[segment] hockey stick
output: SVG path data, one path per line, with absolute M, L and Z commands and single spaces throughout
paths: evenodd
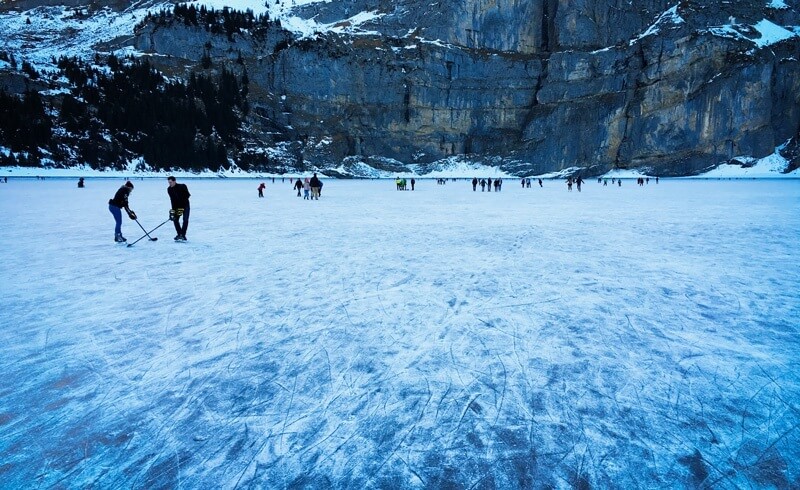
M 152 237 L 141 224 L 138 220 L 139 219 L 135 219 L 135 220 L 145 234 L 147 236 L 148 236 L 151 241 L 156 241 L 159 239 L 156 237 Z
M 130 247 L 144 238 L 149 236 L 149 232 L 145 231 L 145 235 L 144 235 L 135 241 L 131 243 L 128 244 L 127 247 Z M 152 232 L 159 228 L 163 225 L 172 220 L 168 219 L 167 220 L 163 222 L 150 231 L 151 232 Z M 137 222 L 138 224 L 138 219 Z

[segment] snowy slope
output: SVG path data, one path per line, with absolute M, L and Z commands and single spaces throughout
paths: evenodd
M 171 3 L 158 3 L 142 6 L 141 2 L 136 2 L 122 12 L 115 12 L 108 8 L 94 12 L 89 16 L 76 14 L 76 9 L 64 6 L 43 6 L 23 12 L 10 11 L 0 14 L 0 50 L 17 53 L 17 57 L 30 62 L 38 69 L 50 68 L 52 59 L 62 56 L 75 56 L 91 60 L 98 45 L 115 39 L 122 40 L 133 35 L 134 27 L 148 14 L 171 8 Z M 242 0 L 231 2 L 219 0 L 203 0 L 190 3 L 220 10 L 226 7 L 242 11 L 251 10 L 257 15 L 267 13 L 274 19 L 281 19 L 283 26 L 302 36 L 308 36 L 314 33 L 327 31 L 359 33 L 358 24 L 375 19 L 375 14 L 367 12 L 358 13 L 349 18 L 349 26 L 317 24 L 313 19 L 303 19 L 293 15 L 291 9 L 320 0 L 293 0 L 289 2 L 261 2 L 250 0 Z M 131 49 L 125 49 L 125 54 L 132 53 Z
M 0 38 L 0 49 L 16 53 L 16 57 L 31 62 L 37 69 L 50 68 L 52 64 L 51 60 L 63 56 L 75 56 L 85 59 L 91 59 L 98 43 L 106 42 L 116 38 L 132 37 L 134 28 L 150 11 L 156 12 L 168 4 L 144 8 L 137 8 L 135 3 L 131 8 L 121 13 L 106 9 L 94 13 L 87 18 L 76 16 L 74 10 L 63 6 L 41 7 L 21 13 L 11 12 L 0 14 L 0 25 L 4 31 Z
M 330 169 L 334 175 L 347 175 L 359 178 L 393 179 L 397 177 L 412 178 L 459 178 L 486 177 L 512 179 L 516 178 L 494 167 L 464 161 L 460 158 L 454 158 L 438 164 L 436 170 L 426 172 L 417 166 L 409 165 L 411 172 L 397 172 L 381 171 L 363 164 L 354 166 L 341 167 Z M 761 159 L 752 159 L 752 166 L 744 167 L 737 165 L 722 165 L 704 174 L 690 178 L 718 178 L 735 179 L 740 178 L 795 179 L 800 178 L 800 168 L 788 173 L 782 173 L 788 167 L 788 161 L 778 153 L 780 146 L 773 154 Z M 132 177 L 167 177 L 165 172 L 104 171 L 94 170 L 88 167 L 60 169 L 33 167 L 0 167 L 0 177 L 34 177 L 39 176 L 62 177 Z M 282 177 L 274 174 L 252 174 L 235 169 L 223 173 L 207 171 L 202 173 L 186 172 L 172 173 L 184 177 L 214 178 L 218 177 L 231 178 Z M 636 178 L 647 175 L 637 170 L 614 170 L 607 173 L 605 177 Z M 567 169 L 563 172 L 540 175 L 543 178 L 565 178 L 577 169 Z M 284 175 L 288 177 L 308 174 L 296 173 Z M 0 146 L 0 152 L 7 154 L 8 150 Z M 136 168 L 134 163 L 130 168 Z

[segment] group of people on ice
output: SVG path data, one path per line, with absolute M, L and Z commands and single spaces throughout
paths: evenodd
M 403 190 L 407 190 L 408 183 L 405 178 L 399 178 L 399 177 L 395 179 L 396 187 L 396 189 L 399 191 Z M 416 180 L 413 178 L 411 178 L 410 181 L 411 190 L 413 191 L 415 188 Z
M 566 180 L 568 191 L 571 192 L 572 190 L 573 184 L 575 184 L 577 188 L 578 192 L 581 192 L 581 187 L 584 182 L 582 178 L 579 176 L 575 177 L 570 177 Z
M 171 207 L 169 214 L 169 220 L 173 221 L 176 231 L 175 241 L 186 241 L 186 233 L 188 228 L 190 209 L 190 194 L 186 185 L 177 183 L 175 176 L 169 176 L 167 192 L 170 199 Z M 129 179 L 118 189 L 113 198 L 108 201 L 108 208 L 115 221 L 115 242 L 120 243 L 128 241 L 122 234 L 122 210 L 124 209 L 131 220 L 135 220 L 144 231 L 146 236 L 150 235 L 138 221 L 137 214 L 129 207 L 129 197 L 134 188 L 134 184 Z M 83 187 L 83 178 L 79 182 L 79 187 Z
M 521 184 L 522 188 L 531 188 L 531 184 L 532 182 L 530 178 L 526 178 L 524 177 L 522 178 L 521 179 Z M 543 188 L 543 182 L 541 178 L 538 178 L 538 183 L 541 189 L 542 186 Z
M 312 177 L 307 177 L 303 179 L 298 177 L 295 182 L 294 178 L 290 177 L 290 183 L 293 183 L 292 188 L 297 191 L 296 197 L 303 197 L 304 200 L 318 200 L 321 195 L 321 190 L 323 186 L 323 182 L 319 178 L 316 173 L 313 173 Z M 259 198 L 264 198 L 264 193 L 265 185 L 262 181 L 257 188 Z M 271 182 L 275 183 L 275 178 L 273 177 Z M 285 181 L 283 177 L 281 181 Z
M 472 179 L 473 192 L 477 190 L 477 186 L 480 185 L 482 192 L 486 191 L 488 188 L 488 192 L 492 192 L 492 188 L 494 185 L 495 192 L 500 192 L 502 189 L 502 179 L 499 177 L 493 180 L 491 178 L 478 180 L 477 177 Z
M 299 177 L 292 188 L 297 189 L 297 197 L 301 197 L 301 190 L 303 193 L 303 200 L 318 200 L 321 195 L 321 190 L 323 186 L 322 182 L 315 172 L 311 178 L 306 177 L 303 181 Z

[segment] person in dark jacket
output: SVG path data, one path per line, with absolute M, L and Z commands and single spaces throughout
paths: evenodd
M 310 184 L 312 193 L 311 199 L 314 200 L 314 199 L 318 200 L 320 195 L 320 190 L 322 186 L 321 182 L 315 172 L 310 180 Z
M 174 176 L 168 176 L 168 193 L 171 203 L 170 217 L 173 221 L 177 234 L 174 239 L 177 241 L 186 241 L 186 234 L 188 227 L 190 211 L 190 204 L 189 200 L 190 194 L 186 185 L 177 183 Z M 182 226 L 180 222 L 181 215 L 183 219 Z
M 294 187 L 297 191 L 297 197 L 301 197 L 301 191 L 303 188 L 303 183 L 301 179 L 299 177 L 294 185 Z
M 263 192 L 265 188 L 265 184 L 262 182 L 261 182 L 257 189 L 258 191 L 258 196 L 259 198 L 263 198 L 264 196 Z
M 109 210 L 114 217 L 115 221 L 115 242 L 119 243 L 126 242 L 126 238 L 122 235 L 121 230 L 122 219 L 120 210 L 125 209 L 130 219 L 134 221 L 137 217 L 135 213 L 129 207 L 128 199 L 130 194 L 134 187 L 133 182 L 127 181 L 124 185 L 119 188 L 112 199 L 109 200 Z
M 84 178 L 82 177 L 80 177 L 78 181 L 77 186 L 79 188 L 84 188 L 85 186 L 84 182 Z

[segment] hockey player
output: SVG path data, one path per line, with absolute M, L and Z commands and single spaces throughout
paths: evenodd
M 129 207 L 128 198 L 134 187 L 133 183 L 128 181 L 118 189 L 113 198 L 109 200 L 109 210 L 114 217 L 115 221 L 115 242 L 119 243 L 126 242 L 126 238 L 122 235 L 121 230 L 122 219 L 120 210 L 125 209 L 130 219 L 134 221 L 137 217 L 135 213 Z
M 168 176 L 168 193 L 171 203 L 170 217 L 173 221 L 177 234 L 174 241 L 186 241 L 186 234 L 188 227 L 190 211 L 190 204 L 189 200 L 190 194 L 186 185 L 177 183 L 174 176 Z M 182 215 L 183 221 L 181 226 L 180 219 Z

